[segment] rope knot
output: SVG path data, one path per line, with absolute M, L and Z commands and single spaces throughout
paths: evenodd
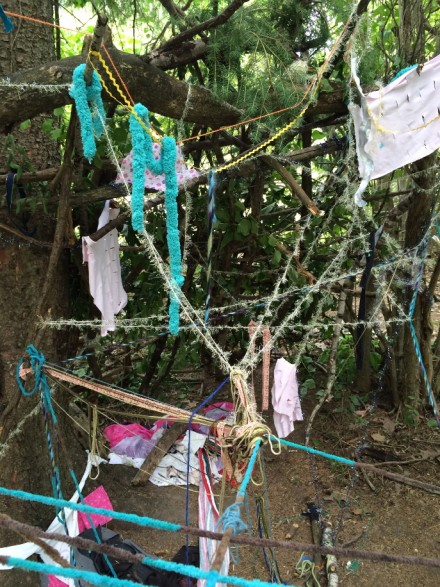
M 246 530 L 247 530 L 248 526 L 242 521 L 241 516 L 241 512 L 240 508 L 243 503 L 234 503 L 227 508 L 222 515 L 217 524 L 217 528 L 221 523 L 221 525 L 225 533 L 228 529 L 232 529 L 232 533 L 234 536 L 239 534 Z

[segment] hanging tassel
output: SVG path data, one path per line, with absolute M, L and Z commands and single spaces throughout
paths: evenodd
M 155 159 L 153 152 L 153 142 L 151 137 L 142 126 L 141 122 L 149 129 L 149 116 L 148 109 L 141 104 L 135 104 L 134 109 L 135 113 L 130 116 L 130 129 L 132 137 L 133 155 L 132 208 L 132 226 L 137 232 L 142 232 L 144 228 L 144 177 L 146 168 L 156 175 L 165 175 L 165 202 L 167 233 L 167 243 L 169 252 L 171 284 L 169 315 L 169 329 L 172 335 L 177 335 L 179 331 L 180 290 L 184 282 L 182 267 L 177 201 L 178 191 L 178 183 L 176 170 L 177 154 L 177 148 L 175 139 L 165 136 L 162 141 L 160 160 Z
M 6 33 L 10 33 L 14 28 L 14 25 L 9 17 L 5 12 L 2 6 L 0 4 L 0 19 L 2 20 Z
M 91 163 L 96 153 L 95 135 L 98 140 L 104 131 L 103 120 L 105 120 L 105 113 L 101 95 L 102 91 L 101 83 L 97 73 L 93 70 L 91 84 L 87 85 L 84 78 L 86 64 L 81 64 L 73 71 L 72 86 L 68 93 L 75 102 L 76 107 L 80 124 L 84 155 Z
M 210 307 L 212 291 L 212 282 L 211 278 L 212 274 L 212 258 L 213 236 L 213 227 L 216 220 L 215 211 L 215 194 L 218 183 L 217 173 L 211 169 L 208 176 L 208 233 L 206 277 L 207 283 L 206 290 L 205 313 L 205 323 L 207 324 L 209 320 Z

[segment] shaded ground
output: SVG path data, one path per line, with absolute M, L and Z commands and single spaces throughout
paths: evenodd
M 256 498 L 262 498 L 273 539 L 312 543 L 311 522 L 301 515 L 310 501 L 322 508 L 324 521 L 332 524 L 338 546 L 396 554 L 439 558 L 440 542 L 440 497 L 379 477 L 351 471 L 342 465 L 320 458 L 316 459 L 299 450 L 283 450 L 281 455 L 275 457 L 266 446 L 263 452 L 266 475 L 263 479 L 259 468 L 255 472 L 256 485 L 251 485 L 245 515 L 254 536 L 258 535 L 256 520 Z M 440 432 L 423 423 L 416 429 L 397 425 L 393 417 L 382 409 L 356 415 L 347 413 L 335 415 L 327 404 L 315 420 L 312 433 L 312 445 L 321 450 L 351 458 L 364 446 L 376 452 L 362 455 L 365 461 L 405 475 L 439 485 Z M 160 488 L 149 483 L 144 487 L 132 488 L 131 482 L 137 471 L 131 467 L 103 465 L 98 481 L 87 483 L 85 494 L 101 483 L 108 492 L 115 509 L 185 524 L 185 488 Z M 417 566 L 352 561 L 351 571 L 347 566 L 348 560 L 339 559 L 339 585 L 346 587 L 369 587 L 377 585 L 416 587 L 432 587 L 440 585 L 440 570 Z M 120 522 L 111 522 L 108 526 L 138 543 L 145 551 L 170 560 L 186 540 L 183 535 L 141 528 Z M 268 581 L 270 577 L 261 551 L 253 547 L 240 547 L 238 564 L 231 566 L 231 574 Z M 306 585 L 305 580 L 299 577 L 296 568 L 301 553 L 277 549 L 275 553 L 282 581 L 290 585 Z M 190 525 L 197 525 L 197 487 L 190 487 Z M 289 440 L 304 443 L 304 425 L 300 422 Z M 20 575 L 16 585 L 38 585 L 37 577 Z M 312 398 L 302 406 L 306 417 L 316 401 Z M 228 490 L 225 500 L 226 505 L 233 501 L 234 491 Z M 406 464 L 386 464 L 377 459 L 388 461 L 414 461 Z M 214 488 L 219 499 L 220 483 Z M 325 578 L 320 574 L 321 585 L 326 585 Z M 99 425 L 103 427 L 110 422 L 102 420 Z M 75 467 L 79 472 L 82 466 L 76 461 Z M 267 421 L 273 421 L 270 413 Z
M 272 535 L 276 539 L 310 543 L 312 539 L 310 521 L 302 515 L 308 502 L 314 502 L 322 508 L 324 521 L 332 523 L 338 546 L 405 555 L 439 557 L 440 541 L 440 497 L 370 474 L 367 481 L 363 474 L 353 473 L 342 465 L 322 459 L 315 459 L 298 450 L 284 450 L 280 456 L 274 456 L 267 447 L 264 451 L 265 458 L 266 482 L 257 471 L 255 478 L 260 486 L 251 486 L 247 508 L 253 535 L 257 535 L 255 497 L 262 496 L 271 521 Z M 416 429 L 399 428 L 383 410 L 376 410 L 372 415 L 344 424 L 350 418 L 321 413 L 315 421 L 312 437 L 315 448 L 351 458 L 363 444 L 374 448 L 380 457 L 389 460 L 423 459 L 410 464 L 385 465 L 376 459 L 364 457 L 365 461 L 414 478 L 436 483 L 439 475 L 440 433 L 423 425 Z M 135 473 L 133 468 L 104 466 L 100 479 L 109 492 L 115 508 L 180 523 L 185 521 L 185 490 L 181 488 L 158 488 L 149 483 L 145 488 L 132 489 L 129 483 Z M 416 566 L 351 561 L 354 572 L 347 567 L 348 560 L 339 560 L 339 584 L 345 587 L 373 586 L 378 584 L 434 587 L 440 584 L 440 570 Z M 112 522 L 111 526 L 137 542 L 146 550 L 158 556 L 171 558 L 184 542 L 183 536 L 132 527 Z M 252 547 L 240 547 L 240 562 L 232 567 L 231 574 L 269 581 L 269 574 L 263 562 L 262 552 Z M 276 557 L 283 582 L 295 585 L 305 585 L 295 569 L 300 553 L 277 550 Z M 197 491 L 193 487 L 190 496 L 190 525 L 197 524 Z M 304 426 L 300 423 L 290 439 L 300 443 L 304 441 Z M 321 574 L 321 585 L 326 584 Z M 218 483 L 215 492 L 221 491 Z

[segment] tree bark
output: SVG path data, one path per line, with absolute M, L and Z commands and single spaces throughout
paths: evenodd
M 215 128 L 238 122 L 241 112 L 229 104 L 218 101 L 210 91 L 203 87 L 190 85 L 166 74 L 158 68 L 147 63 L 139 56 L 125 53 L 109 46 L 108 51 L 121 74 L 135 102 L 141 102 L 152 111 L 171 118 L 179 119 L 185 114 L 184 120 Z M 56 62 L 48 63 L 7 76 L 3 84 L 26 84 L 18 91 L 12 91 L 10 86 L 0 84 L 0 130 L 5 130 L 18 123 L 72 102 L 68 92 L 74 69 L 86 60 L 82 55 L 63 59 Z M 108 86 L 113 86 L 104 73 L 103 78 Z M 104 93 L 104 98 L 112 102 L 112 98 Z

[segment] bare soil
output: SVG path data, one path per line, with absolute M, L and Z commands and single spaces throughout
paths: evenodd
M 394 554 L 439 558 L 440 540 L 440 497 L 369 473 L 368 479 L 361 473 L 329 460 L 314 457 L 295 449 L 283 450 L 281 455 L 275 457 L 266 446 L 264 452 L 266 479 L 264 483 L 259 471 L 254 472 L 257 485 L 250 486 L 247 509 L 251 535 L 258 536 L 255 497 L 263 496 L 274 539 L 312 543 L 311 523 L 303 514 L 309 502 L 313 502 L 322 509 L 322 521 L 332 524 L 336 546 Z M 377 452 L 374 459 L 364 455 L 363 460 L 413 478 L 439 484 L 440 432 L 423 423 L 417 428 L 403 426 L 381 408 L 362 415 L 332 413 L 330 405 L 315 418 L 311 445 L 322 450 L 352 459 L 363 445 Z M 129 484 L 136 470 L 125 467 L 104 466 L 99 481 L 104 484 L 116 509 L 147 515 L 179 523 L 185 523 L 185 488 L 158 488 L 149 483 L 146 487 L 134 489 Z M 385 584 L 391 587 L 399 585 L 432 587 L 440 585 L 440 570 L 414 565 L 405 565 L 338 559 L 339 586 L 360 587 Z M 135 528 L 126 524 L 112 522 L 109 526 L 139 543 L 147 552 L 169 559 L 185 543 L 182 535 Z M 230 574 L 270 581 L 269 574 L 264 562 L 261 550 L 254 547 L 240 547 L 238 564 L 232 566 Z M 282 581 L 290 585 L 305 585 L 305 579 L 299 577 L 296 568 L 301 553 L 277 549 L 275 553 Z M 197 489 L 192 486 L 190 496 L 190 525 L 197 525 Z M 304 423 L 300 423 L 289 439 L 299 443 L 304 443 Z M 388 460 L 415 461 L 407 464 L 383 464 L 377 457 Z M 314 401 L 309 401 L 303 406 L 306 417 L 313 407 Z M 232 502 L 234 492 L 228 488 L 225 504 Z M 322 585 L 326 585 L 325 573 L 317 571 Z M 217 495 L 221 489 L 219 483 L 215 488 Z

